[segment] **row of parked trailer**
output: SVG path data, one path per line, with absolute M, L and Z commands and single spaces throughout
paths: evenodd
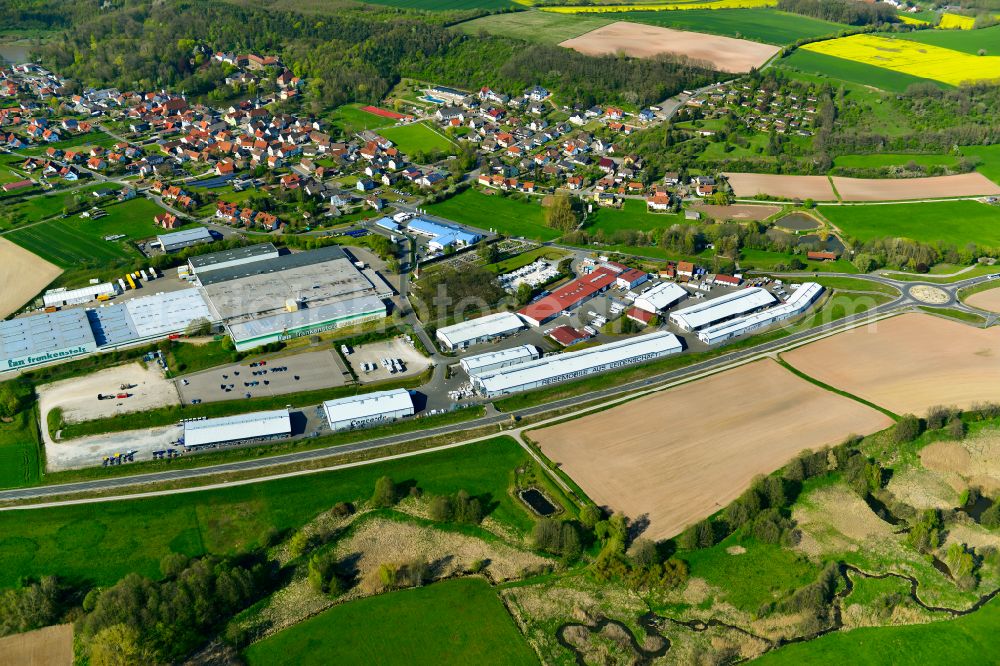
M 142 282 L 146 282 L 154 280 L 158 278 L 156 269 L 150 266 L 148 269 L 142 269 L 128 274 L 118 279 L 118 284 L 122 292 L 132 289 L 138 289 Z

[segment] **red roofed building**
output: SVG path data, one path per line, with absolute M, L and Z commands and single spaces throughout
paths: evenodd
M 600 267 L 588 275 L 580 277 L 566 284 L 540 300 L 521 309 L 517 312 L 531 324 L 539 327 L 545 322 L 557 316 L 563 311 L 575 307 L 597 295 L 602 293 L 615 284 L 619 274 L 608 268 Z
M 645 326 L 649 325 L 654 315 L 654 314 L 641 309 L 637 307 L 632 307 L 626 312 L 626 316 L 630 319 Z
M 616 284 L 619 288 L 626 289 L 631 289 L 648 280 L 648 273 L 634 268 L 630 268 L 617 276 Z
M 549 333 L 549 337 L 565 347 L 573 345 L 588 339 L 588 335 L 569 326 L 564 325 L 555 328 Z
M 807 259 L 812 260 L 824 261 L 827 260 L 836 260 L 837 257 L 835 253 L 827 251 L 809 251 L 807 254 Z
M 714 284 L 735 287 L 741 283 L 741 279 L 736 277 L 722 274 L 717 274 L 713 280 Z

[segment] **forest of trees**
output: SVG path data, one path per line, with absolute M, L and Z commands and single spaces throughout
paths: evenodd
M 554 46 L 529 45 L 517 40 L 492 36 L 472 36 L 449 31 L 436 13 L 421 13 L 369 6 L 346 8 L 318 17 L 196 0 L 169 0 L 163 3 L 141 2 L 98 11 L 89 1 L 90 12 L 39 4 L 34 11 L 44 15 L 46 24 L 67 29 L 39 49 L 40 60 L 56 71 L 85 85 L 114 85 L 124 89 L 167 87 L 196 96 L 211 92 L 224 73 L 220 65 L 210 64 L 210 54 L 216 50 L 277 54 L 295 74 L 310 79 L 303 95 L 315 112 L 353 101 L 373 103 L 381 100 L 402 75 L 463 87 L 487 85 L 516 94 L 536 82 L 560 93 L 565 99 L 587 104 L 617 102 L 644 104 L 659 101 L 686 87 L 697 87 L 713 80 L 716 74 L 681 59 L 659 58 L 590 57 Z M 11 21 L 30 20 L 18 14 Z
M 857 0 L 779 0 L 777 8 L 780 10 L 834 22 L 857 26 L 897 22 L 896 11 L 894 7 L 884 2 L 876 2 L 871 4 Z

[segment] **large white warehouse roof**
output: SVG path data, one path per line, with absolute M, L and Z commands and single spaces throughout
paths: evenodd
M 537 359 L 540 355 L 538 348 L 533 345 L 522 345 L 512 348 L 470 356 L 462 359 L 460 363 L 463 369 L 470 375 L 475 374 L 484 370 L 514 365 L 524 361 Z
M 579 351 L 550 355 L 538 360 L 523 363 L 474 376 L 473 381 L 484 394 L 491 395 L 520 390 L 524 387 L 534 387 L 596 372 L 600 372 L 682 351 L 683 347 L 679 339 L 671 333 L 660 331 L 623 340 Z
M 740 317 L 703 329 L 699 332 L 698 337 L 707 344 L 714 344 L 795 316 L 805 311 L 820 295 L 824 289 L 820 284 L 809 282 L 801 285 L 795 289 L 787 302 L 765 310 Z
M 634 302 L 634 306 L 651 313 L 655 313 L 666 309 L 688 296 L 688 291 L 676 283 L 672 282 L 664 282 L 657 285 L 639 296 Z
M 73 304 L 86 302 L 90 300 L 96 300 L 100 295 L 112 296 L 116 295 L 117 291 L 113 285 L 109 283 L 103 283 L 70 290 L 59 290 L 46 292 L 43 296 L 43 302 L 46 307 L 63 305 L 61 304 L 65 303 Z
M 411 396 L 405 388 L 356 395 L 340 399 L 326 401 L 322 404 L 328 420 L 331 425 L 346 421 L 357 422 L 358 427 L 369 421 L 377 420 L 382 415 L 400 412 L 413 413 L 413 405 Z
M 214 444 L 263 438 L 286 436 L 291 434 L 290 415 L 288 409 L 282 409 L 195 421 L 184 422 L 184 446 L 194 447 Z
M 678 310 L 670 315 L 670 320 L 685 330 L 696 330 L 723 320 L 749 312 L 772 304 L 777 300 L 766 289 L 754 287 L 740 290 Z
M 517 314 L 510 312 L 502 312 L 440 328 L 436 332 L 437 337 L 450 347 L 456 347 L 483 338 L 495 337 L 509 334 L 526 327 L 523 321 Z

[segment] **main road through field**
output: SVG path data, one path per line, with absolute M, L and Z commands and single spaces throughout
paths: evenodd
M 230 473 L 264 470 L 280 466 L 311 461 L 352 452 L 371 450 L 415 440 L 429 438 L 509 422 L 511 415 L 505 412 L 457 424 L 341 445 L 334 445 L 305 451 L 195 468 L 0 491 L 0 501 L 34 500 L 72 494 L 105 491 L 139 485 L 202 478 Z M 848 274 L 827 274 L 833 276 L 865 279 L 900 288 L 901 296 L 858 315 L 849 316 L 780 338 L 626 384 L 517 411 L 517 417 L 534 416 L 604 398 L 610 398 L 638 390 L 650 390 L 660 384 L 670 383 L 785 350 L 891 314 L 909 309 L 920 303 L 909 294 L 909 288 L 921 283 L 906 283 L 878 276 L 863 276 Z M 950 294 L 954 305 L 954 295 L 959 289 L 996 279 L 990 275 L 937 286 Z M 559 417 L 564 419 L 573 415 L 569 413 Z

